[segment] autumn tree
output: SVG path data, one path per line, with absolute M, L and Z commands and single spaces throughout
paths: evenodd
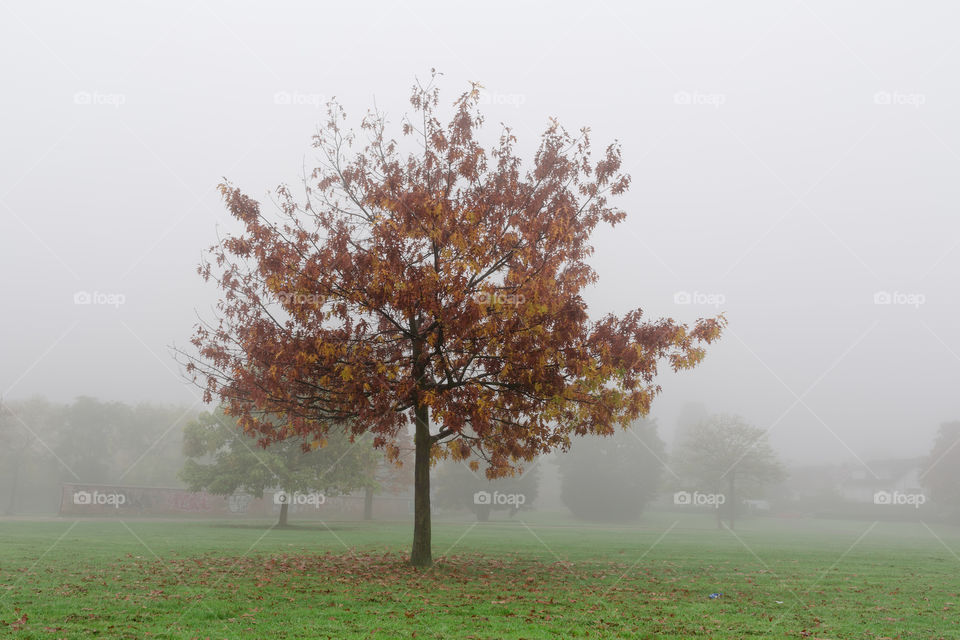
M 273 443 L 264 449 L 257 446 L 257 441 L 238 427 L 235 420 L 218 411 L 213 413 L 204 413 L 185 427 L 183 443 L 186 460 L 179 476 L 193 492 L 204 490 L 216 495 L 228 496 L 240 489 L 260 498 L 267 489 L 279 489 L 281 497 L 278 527 L 287 526 L 290 496 L 303 492 L 321 492 L 328 497 L 375 485 L 374 473 L 378 458 L 373 449 L 360 443 L 355 446 L 343 432 L 332 432 L 322 447 L 304 447 L 302 439 L 290 438 Z
M 726 513 L 730 528 L 734 528 L 737 504 L 741 494 L 754 495 L 765 485 L 785 479 L 785 471 L 776 454 L 768 442 L 766 431 L 748 424 L 742 417 L 736 415 L 718 414 L 705 419 L 690 431 L 682 442 L 671 466 L 677 469 L 686 480 L 692 484 L 691 489 L 721 493 L 724 497 L 722 508 L 716 510 L 718 528 L 722 522 L 722 514 Z
M 242 427 L 265 444 L 290 437 L 323 438 L 331 429 L 373 434 L 373 444 L 396 456 L 394 441 L 413 422 L 415 450 L 415 514 L 411 564 L 431 565 L 430 466 L 439 457 L 483 459 L 488 478 L 503 476 L 542 453 L 569 447 L 571 435 L 608 435 L 647 412 L 659 388 L 654 379 L 662 361 L 675 370 L 693 367 L 705 356 L 704 346 L 719 336 L 723 318 L 700 320 L 690 328 L 671 319 L 645 320 L 641 309 L 591 320 L 581 292 L 598 279 L 589 264 L 591 235 L 598 224 L 619 224 L 627 214 L 610 202 L 630 187 L 616 142 L 593 158 L 588 128 L 572 134 L 553 120 L 541 136 L 531 164 L 525 165 L 515 151 L 516 136 L 506 125 L 489 149 L 480 144 L 479 85 L 474 84 L 454 101 L 450 121 L 441 123 L 435 73 L 428 85 L 415 84 L 399 142 L 388 133 L 386 115 L 373 110 L 362 120 L 360 136 L 346 128 L 344 110 L 329 104 L 328 119 L 314 139 L 318 165 L 305 177 L 302 196 L 284 184 L 275 191 L 279 211 L 271 214 L 230 183 L 220 185 L 227 207 L 244 229 L 214 245 L 199 272 L 223 289 L 217 320 L 199 325 L 192 341 L 198 352 L 184 354 L 188 370 L 210 401 L 219 398 Z M 283 426 L 263 418 L 270 415 L 284 416 Z
M 941 424 L 920 479 L 923 484 L 930 492 L 931 501 L 945 518 L 960 519 L 960 420 Z

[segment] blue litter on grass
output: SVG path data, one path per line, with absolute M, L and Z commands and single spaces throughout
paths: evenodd
M 709 597 L 710 599 L 714 599 L 718 598 L 723 595 L 722 592 L 717 592 L 709 594 Z

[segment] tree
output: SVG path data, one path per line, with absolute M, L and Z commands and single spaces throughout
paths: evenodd
M 373 503 L 375 494 L 384 491 L 392 494 L 405 493 L 413 486 L 412 464 L 403 464 L 412 457 L 414 450 L 412 441 L 408 435 L 400 433 L 398 437 L 398 442 L 397 446 L 399 453 L 396 459 L 389 459 L 385 454 L 379 457 L 375 473 L 375 483 L 364 487 L 364 519 L 370 521 L 373 517 Z
M 6 512 L 11 513 L 20 505 L 36 512 L 55 510 L 60 501 L 61 482 L 117 483 L 168 486 L 177 483 L 177 472 L 183 462 L 179 437 L 181 432 L 174 428 L 192 412 L 184 407 L 143 404 L 133 406 L 81 396 L 67 405 L 49 402 L 40 396 L 7 403 L 5 417 L 0 414 L 0 484 L 6 491 Z
M 287 526 L 290 497 L 298 493 L 321 492 L 327 497 L 372 485 L 376 458 L 371 447 L 353 443 L 342 433 L 332 433 L 326 442 L 314 441 L 306 444 L 293 438 L 275 443 L 264 449 L 257 446 L 256 438 L 243 432 L 236 423 L 221 411 L 204 413 L 186 427 L 184 434 L 184 454 L 188 456 L 180 475 L 191 491 L 205 490 L 216 495 L 228 496 L 241 489 L 261 499 L 266 489 L 280 488 L 282 498 L 278 526 Z
M 15 514 L 20 477 L 20 472 L 33 439 L 17 422 L 20 418 L 16 414 L 13 409 L 3 402 L 0 397 L 0 459 L 2 468 L 7 471 L 8 490 L 4 515 L 10 516 Z
M 920 477 L 922 484 L 930 490 L 931 502 L 938 507 L 944 516 L 955 519 L 960 517 L 960 450 L 960 420 L 941 424 L 924 471 Z
M 121 466 L 116 481 L 134 485 L 171 487 L 180 485 L 178 474 L 184 463 L 183 436 L 186 424 L 196 419 L 199 413 L 193 409 L 180 406 L 158 405 L 142 403 L 131 407 L 129 419 L 126 429 L 139 435 L 139 441 L 134 448 L 128 448 L 120 453 Z
M 717 414 L 702 422 L 687 435 L 676 455 L 678 467 L 686 478 L 693 482 L 696 489 L 724 494 L 723 509 L 716 509 L 718 528 L 722 523 L 722 512 L 726 512 L 730 528 L 734 528 L 738 493 L 741 484 L 745 494 L 753 493 L 765 484 L 779 481 L 785 478 L 785 471 L 768 441 L 766 432 L 745 422 L 743 418 L 737 415 Z
M 62 408 L 62 416 L 58 423 L 57 443 L 53 446 L 57 455 L 66 465 L 61 471 L 61 480 L 100 483 L 114 483 L 123 470 L 121 460 L 124 451 L 142 451 L 148 444 L 141 434 L 131 430 L 132 412 L 130 406 L 117 402 L 106 402 L 90 397 L 82 396 Z
M 64 470 L 49 446 L 62 436 L 63 407 L 54 405 L 39 396 L 8 403 L 0 402 L 0 467 L 2 471 L 0 485 L 6 488 L 5 515 L 14 515 L 18 509 L 29 504 L 31 510 L 52 509 L 59 501 L 59 479 Z
M 67 427 L 67 417 L 68 407 L 49 402 L 40 395 L 12 402 L 7 405 L 7 423 L 13 430 L 5 445 L 4 458 L 0 463 L 5 472 L 8 485 L 6 512 L 13 514 L 17 509 L 44 512 L 54 511 L 60 503 L 61 481 L 75 481 L 79 478 L 72 473 L 72 465 L 79 459 L 73 456 L 68 463 L 64 459 L 69 449 L 66 445 L 71 435 Z
M 692 431 L 696 429 L 699 424 L 709 418 L 709 414 L 704 404 L 700 402 L 686 402 L 681 408 L 675 424 L 675 430 L 673 435 L 672 446 L 677 447 L 681 445 L 687 438 Z
M 351 433 L 373 433 L 373 444 L 396 458 L 395 438 L 412 422 L 414 429 L 414 529 L 411 565 L 431 565 L 430 462 L 445 457 L 482 459 L 489 479 L 512 473 L 539 454 L 569 447 L 571 435 L 608 434 L 647 413 L 659 387 L 655 382 L 658 364 L 665 361 L 675 370 L 694 367 L 705 356 L 704 345 L 719 337 L 724 318 L 700 320 L 692 328 L 669 319 L 646 321 L 640 309 L 591 321 L 581 291 L 598 279 L 586 260 L 591 254 L 590 235 L 599 223 L 616 225 L 627 215 L 608 201 L 629 189 L 630 177 L 621 171 L 621 149 L 613 143 L 593 161 L 588 128 L 573 136 L 554 120 L 542 135 L 532 166 L 526 169 L 514 149 L 517 139 L 507 126 L 489 151 L 474 138 L 484 120 L 477 110 L 481 87 L 475 83 L 454 102 L 454 114 L 446 126 L 439 121 L 436 73 L 428 85 L 415 84 L 410 101 L 415 113 L 402 121 L 408 152 L 386 132 L 387 118 L 375 110 L 362 119 L 363 143 L 344 126 L 344 110 L 331 102 L 328 121 L 313 139 L 320 163 L 305 180 L 300 201 L 286 184 L 276 189 L 281 211 L 269 218 L 257 202 L 227 182 L 219 187 L 229 210 L 244 228 L 212 247 L 199 272 L 224 290 L 215 322 L 199 324 L 192 340 L 196 353 L 181 352 L 188 373 L 211 401 L 217 396 L 246 429 L 267 443 L 293 436 L 321 436 L 349 421 Z M 282 415 L 289 421 L 282 430 L 263 416 Z
M 642 420 L 636 422 L 628 429 L 607 438 L 578 440 L 567 454 L 562 455 L 558 461 L 561 483 L 561 500 L 576 518 L 591 521 L 632 521 L 639 517 L 644 507 L 657 493 L 665 455 L 665 445 L 658 435 L 655 421 Z
M 438 468 L 436 476 L 438 487 L 436 494 L 437 507 L 455 510 L 468 510 L 474 513 L 480 522 L 488 521 L 492 511 L 508 510 L 511 516 L 520 510 L 532 508 L 538 494 L 539 470 L 535 465 L 521 474 L 501 477 L 491 480 L 471 469 L 466 461 L 449 460 Z

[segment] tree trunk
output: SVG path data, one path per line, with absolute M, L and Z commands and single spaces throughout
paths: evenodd
M 21 464 L 19 460 L 23 459 L 18 457 L 18 461 L 13 466 L 13 473 L 8 498 L 8 502 L 5 511 L 5 515 L 10 516 L 15 514 L 19 475 L 20 468 Z
M 729 517 L 729 528 L 732 530 L 735 526 L 736 509 L 735 488 L 735 475 L 731 472 L 728 482 Z
M 431 541 L 430 472 L 430 455 L 432 442 L 429 431 L 429 408 L 425 406 L 417 406 L 415 410 L 415 427 L 414 500 L 414 533 L 410 564 L 416 567 L 428 567 L 432 565 Z
M 366 487 L 364 495 L 364 507 L 363 520 L 372 520 L 373 516 L 373 501 L 374 495 L 372 487 Z
M 288 527 L 288 504 L 285 500 L 281 505 L 278 526 L 281 527 Z

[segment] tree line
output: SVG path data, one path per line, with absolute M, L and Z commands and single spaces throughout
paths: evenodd
M 373 496 L 382 491 L 409 493 L 413 485 L 413 442 L 409 435 L 393 460 L 372 446 L 368 432 L 351 437 L 348 431 L 331 431 L 323 442 L 292 438 L 265 444 L 221 409 L 198 413 L 182 406 L 120 403 L 82 397 L 61 405 L 38 397 L 0 404 L 0 513 L 50 513 L 57 510 L 61 483 L 119 484 L 184 488 L 226 496 L 242 491 L 261 498 L 268 491 L 292 495 L 315 491 L 329 497 L 360 492 L 364 495 L 364 517 L 372 517 Z M 657 497 L 688 497 L 688 506 L 711 506 L 718 523 L 733 527 L 743 499 L 763 498 L 766 490 L 784 479 L 786 472 L 763 431 L 736 415 L 696 415 L 679 433 L 677 445 L 669 456 L 654 420 L 642 419 L 604 438 L 574 438 L 570 451 L 547 462 L 558 466 L 560 499 L 574 517 L 589 521 L 632 521 Z M 499 510 L 513 515 L 536 507 L 542 478 L 539 461 L 514 474 L 491 479 L 477 469 L 480 459 L 442 460 L 432 473 L 436 508 L 471 511 L 482 522 Z M 960 521 L 960 422 L 943 423 L 919 476 L 938 517 Z M 278 525 L 287 525 L 289 501 L 281 503 Z
M 347 435 L 334 433 L 325 441 L 311 447 L 290 439 L 264 448 L 220 410 L 199 413 L 188 407 L 142 403 L 135 405 L 81 397 L 70 403 L 57 403 L 38 397 L 11 402 L 0 402 L 0 514 L 57 512 L 63 483 L 98 484 L 183 488 L 227 496 L 239 491 L 262 497 L 265 490 L 277 490 L 289 494 L 318 490 L 331 497 L 360 490 L 365 493 L 365 515 L 371 515 L 373 495 L 383 489 L 395 490 L 404 484 L 406 471 L 396 464 L 386 464 L 384 456 L 367 442 L 352 442 Z M 289 503 L 281 504 L 279 524 L 286 525 Z
M 40 397 L 0 404 L 0 507 L 4 514 L 51 512 L 57 510 L 61 483 L 118 484 L 184 488 L 227 496 L 239 491 L 262 497 L 267 490 L 292 494 L 318 491 L 329 497 L 360 491 L 364 493 L 368 518 L 373 495 L 384 489 L 399 491 L 411 489 L 414 446 L 410 437 L 398 439 L 400 448 L 393 460 L 372 446 L 370 433 L 351 436 L 348 430 L 329 432 L 322 442 L 295 437 L 264 443 L 221 409 L 198 413 L 182 406 L 120 403 L 81 397 L 70 403 L 54 403 Z M 665 449 L 653 421 L 641 420 L 607 438 L 575 440 L 571 453 L 559 458 L 562 500 L 574 516 L 585 519 L 633 520 L 659 491 L 665 468 Z M 470 509 L 483 521 L 497 510 L 518 511 L 535 507 L 540 473 L 534 464 L 521 472 L 492 479 L 474 469 L 480 461 L 467 459 L 443 462 L 434 472 L 437 506 L 442 509 Z M 690 467 L 702 471 L 711 465 L 690 458 Z M 288 504 L 282 504 L 279 525 L 287 524 Z M 757 464 L 752 454 L 739 465 L 744 470 Z
M 119 484 L 173 487 L 179 486 L 178 473 L 183 465 L 182 430 L 197 413 L 184 406 L 141 403 L 135 404 L 103 401 L 89 397 L 80 397 L 70 403 L 56 403 L 40 397 L 0 403 L 0 508 L 4 514 L 55 512 L 59 506 L 61 483 Z

